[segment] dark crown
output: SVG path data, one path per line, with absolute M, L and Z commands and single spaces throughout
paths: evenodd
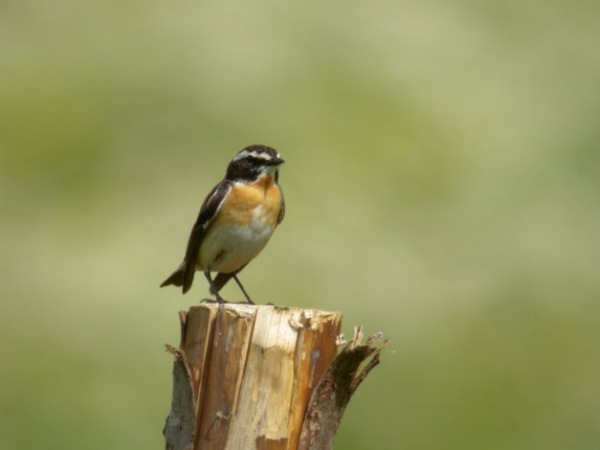
M 270 147 L 262 145 L 252 145 L 241 150 L 230 162 L 227 169 L 226 178 L 230 180 L 234 180 L 253 181 L 259 178 L 265 171 L 269 167 L 276 167 L 284 162 L 277 151 Z M 277 170 L 275 168 L 274 175 L 277 179 Z

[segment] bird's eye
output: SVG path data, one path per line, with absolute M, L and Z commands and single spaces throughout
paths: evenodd
M 262 160 L 258 158 L 252 156 L 248 156 L 246 159 L 246 160 L 249 164 L 254 166 L 258 165 L 262 163 Z

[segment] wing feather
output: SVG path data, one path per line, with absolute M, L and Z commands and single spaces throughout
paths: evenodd
M 196 262 L 201 243 L 208 227 L 218 212 L 219 209 L 231 189 L 231 182 L 227 180 L 223 180 L 211 190 L 201 208 L 197 219 L 191 231 L 187 246 L 183 263 L 183 285 L 182 290 L 185 294 L 191 287 L 196 269 Z
M 280 186 L 278 185 L 281 197 L 281 204 L 280 209 L 277 220 L 277 225 L 278 225 L 283 221 L 285 214 L 285 203 L 284 199 L 283 192 Z

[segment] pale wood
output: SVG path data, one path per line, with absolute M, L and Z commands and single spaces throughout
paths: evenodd
M 354 390 L 378 360 L 379 349 L 361 353 L 367 357 L 377 351 L 359 382 L 348 384 L 348 392 L 329 391 L 323 385 L 340 382 L 338 369 L 331 371 L 342 354 L 360 346 L 348 344 L 337 358 L 341 320 L 341 313 L 262 305 L 204 303 L 180 314 L 182 335 L 179 350 L 170 349 L 176 355 L 172 408 L 164 430 L 168 449 L 179 450 L 276 450 L 329 449 L 346 404 Z M 344 376 L 351 380 L 359 379 L 358 363 L 352 366 Z M 327 406 L 326 396 L 331 402 L 344 407 Z M 319 409 L 328 410 L 326 416 L 320 417 Z M 318 447 L 319 442 L 326 442 L 329 447 Z M 190 421 L 194 427 L 190 433 Z

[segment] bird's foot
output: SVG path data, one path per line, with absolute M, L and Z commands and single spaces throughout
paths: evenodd
M 229 303 L 221 297 L 222 296 L 217 295 L 215 300 L 211 299 L 203 299 L 199 302 L 202 304 L 202 303 L 217 304 L 222 304 Z

